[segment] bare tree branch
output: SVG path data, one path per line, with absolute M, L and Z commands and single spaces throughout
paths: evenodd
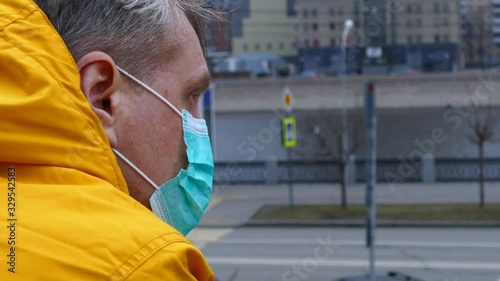
M 479 108 L 474 111 L 473 116 L 469 120 L 469 131 L 466 137 L 471 143 L 476 144 L 478 148 L 479 168 L 479 180 L 480 206 L 483 207 L 485 202 L 484 181 L 485 183 L 484 168 L 485 164 L 484 145 L 487 142 L 491 142 L 500 141 L 498 120 L 498 116 L 493 109 L 491 104 L 487 107 L 483 109 Z

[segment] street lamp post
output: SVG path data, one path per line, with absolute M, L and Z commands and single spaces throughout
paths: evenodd
M 346 90 L 346 83 L 345 78 L 347 74 L 347 67 L 346 50 L 347 38 L 349 33 L 353 26 L 353 20 L 347 19 L 344 24 L 344 28 L 342 36 L 341 47 L 341 61 L 342 69 L 341 73 L 342 93 L 342 159 L 344 167 L 343 168 L 343 179 L 344 189 L 347 182 L 347 171 L 348 145 L 347 119 Z M 347 197 L 345 196 L 346 190 L 343 190 L 343 196 Z M 343 199 L 343 203 L 345 202 Z

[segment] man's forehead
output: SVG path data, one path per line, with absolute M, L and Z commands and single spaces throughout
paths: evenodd
M 180 8 L 176 7 L 172 15 L 173 30 L 175 41 L 176 46 L 181 48 L 185 47 L 188 43 L 188 38 L 187 34 L 191 33 L 195 33 L 194 29 L 184 12 Z

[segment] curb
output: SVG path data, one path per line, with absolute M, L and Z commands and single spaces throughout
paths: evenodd
M 247 223 L 232 223 L 234 224 L 228 223 L 202 223 L 204 224 L 200 224 L 196 227 L 205 228 L 236 228 L 245 227 Z
M 250 220 L 242 226 L 247 227 L 365 227 L 366 221 L 364 220 Z M 452 228 L 456 227 L 473 228 L 477 227 L 482 228 L 500 228 L 500 221 L 409 221 L 387 220 L 379 220 L 377 223 L 377 227 L 419 227 L 440 228 L 444 228 L 448 227 Z

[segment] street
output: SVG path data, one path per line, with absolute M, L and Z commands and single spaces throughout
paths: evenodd
M 368 250 L 364 247 L 365 233 L 364 228 L 244 228 L 197 228 L 188 236 L 203 252 L 215 273 L 218 281 L 271 280 L 334 280 L 341 277 L 366 274 L 368 267 Z M 420 278 L 426 281 L 500 281 L 500 231 L 495 228 L 380 228 L 377 233 L 376 263 L 377 273 L 385 275 L 390 271 L 400 272 Z
M 265 205 L 289 205 L 288 186 L 284 185 L 267 185 L 230 186 L 214 186 L 214 195 L 209 206 L 200 223 L 201 227 L 233 227 L 245 225 L 260 208 Z M 476 183 L 440 183 L 432 184 L 410 183 L 401 183 L 393 186 L 386 184 L 378 184 L 375 193 L 375 197 L 378 204 L 478 204 L 478 189 Z M 298 205 L 335 204 L 340 204 L 340 188 L 338 184 L 295 184 L 294 189 L 294 203 Z M 361 184 L 348 186 L 347 195 L 348 204 L 365 204 L 365 186 Z M 485 190 L 487 204 L 500 204 L 500 183 L 486 183 Z

